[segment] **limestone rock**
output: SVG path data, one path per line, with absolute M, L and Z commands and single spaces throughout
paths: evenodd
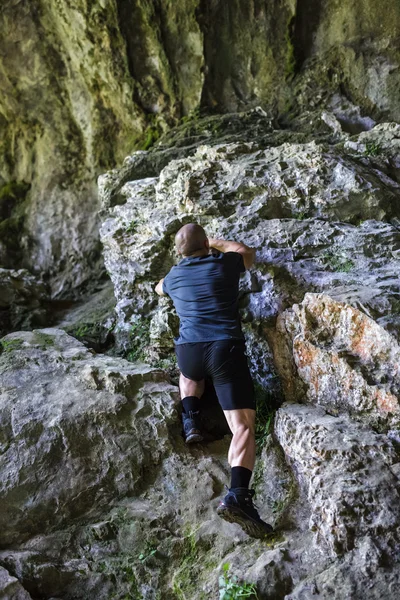
M 399 481 L 395 473 L 400 461 L 393 442 L 344 416 L 337 418 L 325 414 L 321 407 L 287 405 L 278 411 L 274 436 L 268 437 L 254 476 L 262 517 L 276 526 L 276 531 L 269 541 L 250 540 L 237 526 L 221 521 L 214 511 L 229 479 L 228 438 L 188 448 L 183 442 L 175 404 L 177 389 L 169 384 L 163 371 L 94 353 L 59 329 L 12 333 L 2 340 L 1 367 L 1 434 L 0 443 L 2 544 L 0 563 L 35 597 L 51 597 L 66 600 L 80 600 L 137 597 L 154 600 L 161 595 L 168 600 L 184 595 L 189 600 L 216 597 L 221 566 L 228 561 L 231 574 L 256 585 L 260 599 L 306 596 L 311 588 L 350 590 L 355 600 L 361 600 L 366 589 L 381 590 L 385 582 L 393 587 L 399 578 L 396 551 L 400 518 L 398 506 Z
M 131 329 L 142 315 L 155 325 L 160 310 L 165 311 L 154 293 L 154 286 L 168 271 L 176 259 L 173 250 L 173 236 L 182 224 L 195 220 L 204 225 L 209 235 L 242 241 L 258 249 L 255 267 L 242 281 L 242 317 L 257 334 L 258 345 L 266 336 L 270 345 L 274 343 L 271 327 L 277 314 L 302 299 L 306 291 L 323 292 L 360 308 L 393 333 L 399 336 L 400 318 L 398 309 L 398 258 L 399 232 L 395 222 L 398 210 L 399 184 L 383 170 L 371 169 L 370 157 L 361 163 L 346 151 L 313 143 L 287 143 L 265 147 L 254 141 L 242 141 L 241 133 L 237 142 L 200 146 L 194 154 L 168 163 L 157 176 L 142 178 L 142 171 L 122 169 L 120 178 L 116 172 L 102 178 L 103 223 L 100 231 L 106 266 L 114 285 L 117 302 L 116 338 L 119 345 L 128 348 Z M 175 334 L 164 319 L 167 347 Z M 376 216 L 394 221 L 390 224 L 377 221 Z M 395 137 L 386 144 L 395 151 Z M 385 138 L 386 134 L 383 127 L 376 135 Z M 153 157 L 163 150 L 153 149 Z M 269 141 L 276 134 L 269 132 Z M 258 120 L 267 118 L 258 114 Z
M 329 129 L 336 141 L 343 139 L 343 131 L 353 124 L 343 106 L 349 104 L 359 111 L 358 123 L 365 129 L 379 120 L 399 120 L 399 55 L 398 33 L 400 18 L 397 0 L 388 0 L 382 10 L 373 0 L 363 0 L 358 10 L 347 0 L 338 9 L 325 0 L 317 0 L 310 5 L 286 0 L 277 5 L 266 2 L 228 4 L 214 2 L 210 5 L 191 0 L 176 3 L 144 0 L 98 0 L 89 4 L 80 0 L 70 3 L 57 0 L 41 1 L 35 6 L 25 1 L 4 0 L 1 16 L 2 40 L 0 186 L 14 184 L 29 188 L 23 213 L 11 216 L 18 228 L 11 245 L 21 251 L 17 264 L 6 265 L 13 268 L 27 267 L 47 272 L 53 294 L 59 298 L 101 272 L 95 178 L 101 172 L 118 164 L 129 151 L 149 148 L 167 128 L 197 114 L 198 108 L 221 113 L 245 110 L 260 105 L 275 117 L 293 115 L 302 119 L 304 111 L 319 111 L 326 116 L 315 121 L 315 130 Z M 164 160 L 160 154 L 152 159 L 160 164 Z M 154 168 L 142 177 L 154 175 Z
M 49 298 L 49 291 L 46 285 L 39 279 L 27 271 L 22 269 L 17 271 L 0 268 L 0 336 L 4 335 L 10 331 L 20 329 L 29 329 L 33 327 L 43 325 L 49 320 L 49 316 L 46 304 Z
M 275 427 L 275 432 L 287 458 L 297 474 L 300 482 L 306 488 L 312 508 L 310 528 L 316 532 L 318 542 L 332 554 L 343 554 L 358 546 L 360 538 L 371 536 L 377 548 L 391 556 L 393 546 L 398 543 L 400 517 L 398 500 L 400 490 L 398 482 L 389 467 L 397 461 L 396 451 L 386 436 L 376 434 L 367 428 L 354 423 L 347 416 L 335 417 L 326 414 L 321 408 L 288 404 L 278 411 Z
M 281 357 L 282 374 L 287 398 L 294 400 L 301 386 L 293 380 L 298 376 L 304 384 L 308 401 L 323 406 L 334 414 L 346 412 L 382 431 L 398 427 L 400 422 L 400 347 L 394 338 L 374 321 L 359 310 L 321 294 L 306 294 L 302 303 L 283 313 L 278 320 L 279 341 L 276 351 Z M 289 364 L 284 365 L 284 355 Z
M 145 481 L 141 474 L 149 467 L 155 472 L 163 456 L 170 451 L 168 428 L 174 420 L 175 388 L 169 384 L 162 371 L 103 356 L 95 356 L 79 342 L 60 330 L 45 329 L 9 335 L 2 339 L 1 370 L 1 446 L 0 466 L 2 474 L 0 493 L 2 510 L 0 515 L 3 547 L 26 539 L 34 534 L 51 531 L 86 514 L 97 515 L 114 499 L 124 497 L 144 487 Z M 137 417 L 142 414 L 147 416 L 142 420 Z
M 73 336 L 98 352 L 104 351 L 112 345 L 113 341 L 112 331 L 115 324 L 115 317 L 114 313 L 115 303 L 114 291 L 111 282 L 107 281 L 101 285 L 91 294 L 63 310 L 59 311 L 55 320 L 54 325 L 65 330 L 68 334 Z
M 0 596 L 1 600 L 31 600 L 31 596 L 25 591 L 16 578 L 12 577 L 6 570 L 0 567 Z

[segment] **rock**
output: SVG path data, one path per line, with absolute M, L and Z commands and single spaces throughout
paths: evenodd
M 9 268 L 35 268 L 47 274 L 53 295 L 65 298 L 70 290 L 101 274 L 95 177 L 102 171 L 116 166 L 132 149 L 147 150 L 173 125 L 196 121 L 200 111 L 225 113 L 241 111 L 260 106 L 274 117 L 303 117 L 303 113 L 319 111 L 326 116 L 313 121 L 317 132 L 329 130 L 331 139 L 344 140 L 343 132 L 370 128 L 377 120 L 399 120 L 399 14 L 397 0 L 388 0 L 382 10 L 371 0 L 364 0 L 358 12 L 348 0 L 337 10 L 324 0 L 315 1 L 311 6 L 285 1 L 278 6 L 263 1 L 256 6 L 214 4 L 210 6 L 189 0 L 179 3 L 109 0 L 89 4 L 79 0 L 60 9 L 58 0 L 43 1 L 37 10 L 27 3 L 6 0 L 0 23 L 5 33 L 0 50 L 3 58 L 0 136 L 0 186 L 18 185 L 29 189 L 23 209 L 10 216 L 7 248 L 16 248 L 19 257 Z M 164 160 L 160 154 L 150 160 L 160 165 Z M 141 177 L 157 175 L 153 167 Z M 248 136 L 260 134 L 250 126 Z
M 379 600 L 383 597 L 396 598 L 399 581 L 398 567 L 391 569 L 379 568 L 382 559 L 382 555 L 370 539 L 366 538 L 365 542 L 361 544 L 359 549 L 351 552 L 345 557 L 341 564 L 334 564 L 314 577 L 308 578 L 301 582 L 291 593 L 286 596 L 284 600 L 307 600 L 311 598 L 340 600 L 345 597 L 358 598 L 366 597 L 372 600 Z
M 2 508 L 0 519 L 2 532 L 1 547 L 21 542 L 38 533 L 50 532 L 87 514 L 98 515 L 114 500 L 135 493 L 155 476 L 162 457 L 171 450 L 167 430 L 175 421 L 176 388 L 170 385 L 162 371 L 142 365 L 133 365 L 121 359 L 94 355 L 76 340 L 60 330 L 44 329 L 7 335 L 2 341 L 3 351 L 0 356 L 2 389 L 1 396 L 1 410 L 0 467 L 2 474 L 0 493 Z M 141 475 L 148 470 L 148 479 Z M 141 414 L 147 417 L 142 420 L 137 417 Z
M 374 321 L 359 310 L 321 294 L 306 294 L 302 303 L 283 313 L 278 320 L 279 339 L 275 351 L 281 358 L 282 375 L 287 399 L 294 399 L 302 386 L 295 380 L 298 376 L 303 383 L 308 401 L 323 406 L 333 414 L 347 413 L 381 431 L 400 426 L 400 347 L 394 338 Z
M 12 577 L 6 570 L 0 567 L 0 596 L 1 600 L 31 600 L 31 596 L 26 592 L 16 578 Z
M 115 313 L 114 315 L 115 301 L 113 287 L 109 281 L 100 286 L 91 294 L 82 299 L 80 302 L 70 303 L 65 307 L 62 302 L 56 319 L 54 325 L 65 330 L 70 335 L 74 336 L 80 341 L 84 342 L 86 346 L 93 348 L 97 352 L 101 352 L 107 350 L 113 343 L 113 337 L 112 333 L 115 323 Z
M 27 271 L 22 269 L 17 271 L 0 268 L 0 336 L 17 329 L 29 329 L 36 326 L 44 325 L 49 319 L 48 309 L 49 291 L 46 285 L 38 278 Z
M 399 541 L 400 510 L 398 501 L 400 489 L 398 481 L 391 471 L 390 466 L 398 461 L 395 449 L 386 436 L 376 434 L 364 426 L 354 423 L 346 416 L 335 417 L 328 415 L 319 407 L 287 404 L 278 411 L 275 426 L 275 433 L 302 486 L 306 489 L 312 512 L 310 527 L 316 533 L 316 542 L 332 555 L 343 554 L 355 548 L 365 536 L 371 536 L 378 549 L 393 559 L 392 550 Z
M 287 405 L 278 411 L 273 435 L 266 435 L 254 477 L 262 517 L 276 526 L 275 534 L 265 541 L 249 539 L 238 526 L 221 521 L 215 510 L 230 475 L 227 460 L 229 437 L 192 447 L 185 446 L 175 405 L 177 393 L 162 370 L 95 353 L 59 329 L 46 329 L 10 334 L 2 339 L 0 415 L 1 523 L 2 530 L 0 564 L 27 589 L 31 596 L 78 600 L 136 597 L 156 600 L 157 594 L 169 600 L 183 594 L 188 600 L 215 597 L 223 563 L 229 563 L 229 575 L 256 585 L 260 599 L 289 597 L 302 598 L 312 586 L 350 590 L 356 600 L 361 600 L 364 589 L 381 590 L 385 581 L 393 587 L 397 579 L 398 511 L 399 480 L 395 474 L 399 461 L 395 443 L 344 416 L 327 416 L 321 407 Z
M 398 246 L 400 238 L 397 225 L 375 221 L 377 210 L 381 218 L 396 219 L 399 185 L 382 171 L 372 170 L 368 159 L 362 166 L 341 149 L 333 149 L 320 144 L 285 144 L 260 149 L 258 142 L 239 142 L 199 147 L 194 155 L 169 162 L 156 177 L 139 178 L 140 172 L 131 170 L 132 181 L 126 182 L 127 173 L 123 168 L 120 178 L 114 173 L 104 176 L 101 194 L 104 206 L 100 234 L 104 248 L 105 264 L 115 287 L 117 320 L 116 333 L 117 344 L 128 350 L 131 327 L 137 327 L 138 314 L 143 315 L 152 323 L 152 339 L 160 326 L 160 314 L 166 315 L 164 304 L 154 295 L 154 286 L 168 271 L 176 259 L 173 250 L 174 233 L 185 223 L 196 220 L 204 225 L 209 235 L 241 240 L 258 249 L 256 266 L 242 281 L 242 317 L 258 332 L 258 343 L 273 342 L 270 328 L 276 315 L 296 301 L 301 301 L 306 291 L 325 292 L 336 298 L 359 307 L 396 335 L 400 333 L 400 318 L 398 309 Z M 166 347 L 171 347 L 175 324 L 163 317 L 163 328 Z M 118 204 L 109 206 L 114 193 L 119 197 Z M 347 222 L 336 222 L 337 217 Z

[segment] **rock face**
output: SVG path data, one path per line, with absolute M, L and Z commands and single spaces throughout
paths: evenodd
M 149 148 L 167 128 L 198 109 L 228 113 L 260 105 L 287 124 L 302 121 L 305 109 L 327 109 L 334 112 L 345 130 L 354 133 L 371 127 L 377 121 L 399 119 L 399 42 L 400 10 L 397 0 L 388 0 L 381 9 L 374 0 L 363 0 L 356 10 L 349 0 L 339 6 L 326 0 L 272 3 L 241 0 L 234 2 L 187 0 L 177 3 L 155 0 L 37 1 L 34 6 L 28 1 L 3 0 L 0 20 L 4 34 L 1 45 L 0 195 L 1 245 L 5 244 L 9 256 L 13 247 L 18 253 L 1 266 L 47 273 L 53 296 L 59 297 L 90 279 L 101 267 L 97 230 L 98 225 L 95 177 L 117 163 L 133 148 Z
M 49 317 L 47 312 L 46 303 L 49 297 L 49 290 L 45 284 L 26 270 L 16 270 L 0 269 L 0 335 L 2 336 L 11 330 L 24 329 L 29 329 L 35 326 L 45 325 Z
M 174 388 L 166 382 L 162 372 L 130 364 L 121 360 L 93 356 L 84 346 L 60 330 L 44 329 L 25 333 L 11 334 L 3 339 L 1 413 L 1 470 L 3 474 L 1 490 L 2 506 L 1 516 L 2 546 L 18 543 L 36 534 L 51 531 L 87 513 L 97 514 L 115 498 L 128 496 L 144 483 L 140 475 L 150 464 L 154 468 L 168 451 L 164 444 L 169 437 L 159 430 L 167 427 L 173 413 Z M 159 398 L 159 409 L 154 413 L 147 401 Z M 144 429 L 139 428 L 136 413 L 147 414 L 143 421 Z M 15 368 L 6 368 L 12 355 Z
M 297 400 L 302 391 L 297 376 L 305 386 L 307 399 L 335 414 L 346 412 L 381 431 L 399 427 L 400 409 L 399 403 L 400 391 L 400 347 L 394 338 L 371 319 L 355 308 L 335 301 L 321 294 L 306 294 L 303 303 L 285 312 L 278 318 L 277 329 L 279 334 L 276 352 L 281 358 L 283 380 L 287 399 Z
M 343 554 L 360 546 L 363 536 L 373 536 L 375 545 L 383 551 L 389 549 L 398 542 L 397 530 L 400 520 L 398 501 L 400 488 L 398 480 L 389 467 L 397 463 L 398 457 L 388 437 L 371 434 L 370 430 L 354 423 L 347 417 L 339 418 L 327 415 L 322 409 L 297 405 L 289 405 L 279 410 L 275 426 L 276 435 L 288 459 L 297 473 L 301 483 L 305 486 L 312 511 L 310 529 L 315 531 L 321 545 L 325 544 L 330 554 Z
M 253 120 L 264 133 L 257 141 L 248 141 L 242 131 L 236 131 L 236 141 L 220 144 L 215 142 L 199 146 L 196 151 L 190 146 L 180 146 L 180 152 L 190 154 L 184 158 L 170 160 L 157 176 L 143 178 L 144 160 L 157 164 L 157 156 L 167 160 L 168 154 L 162 147 L 145 156 L 141 152 L 127 161 L 120 174 L 113 172 L 100 178 L 103 222 L 100 232 L 106 266 L 115 288 L 117 318 L 116 335 L 122 345 L 128 347 L 130 337 L 144 314 L 153 341 L 162 336 L 164 353 L 171 347 L 177 324 L 167 310 L 168 301 L 154 296 L 154 285 L 174 264 L 173 237 L 181 225 L 193 221 L 201 222 L 210 236 L 237 239 L 257 248 L 256 265 L 242 282 L 242 312 L 248 335 L 255 335 L 259 343 L 274 343 L 274 318 L 295 301 L 301 302 L 306 291 L 325 292 L 335 299 L 353 304 L 394 334 L 399 335 L 398 291 L 399 287 L 398 268 L 400 237 L 397 225 L 400 193 L 393 166 L 400 126 L 385 124 L 374 129 L 375 148 L 379 148 L 379 168 L 375 157 L 364 154 L 365 134 L 347 141 L 347 134 L 339 133 L 347 143 L 328 146 L 326 140 L 332 133 L 331 129 L 320 142 L 282 143 L 281 132 L 272 130 L 268 117 L 261 112 L 253 113 Z M 269 373 L 265 360 L 258 370 Z
M 352 420 L 348 415 L 328 416 L 322 407 L 286 404 L 278 412 L 273 430 L 258 460 L 253 482 L 262 501 L 261 515 L 276 526 L 276 533 L 266 541 L 250 540 L 237 526 L 221 521 L 214 511 L 228 479 L 228 438 L 191 448 L 183 444 L 177 412 L 177 388 L 171 385 L 163 371 L 111 357 L 96 355 L 60 329 L 46 329 L 10 334 L 2 339 L 1 368 L 0 438 L 1 504 L 0 595 L 8 600 L 43 597 L 70 600 L 142 598 L 193 599 L 217 598 L 217 583 L 223 563 L 229 563 L 229 577 L 255 583 L 260 600 L 318 597 L 355 598 L 381 598 L 384 588 L 394 600 L 399 582 L 399 448 L 390 438 Z
M 127 0 L 20 2 L 5 0 L 0 12 L 4 40 L 1 47 L 0 152 L 0 309 L 2 334 L 12 329 L 35 329 L 6 335 L 0 342 L 0 597 L 9 600 L 39 598 L 50 600 L 207 600 L 218 597 L 218 579 L 227 563 L 226 586 L 236 578 L 255 585 L 259 600 L 397 599 L 400 582 L 400 310 L 399 306 L 400 198 L 400 131 L 399 120 L 399 5 L 393 0 L 383 6 L 364 0 L 355 9 L 350 2 L 218 2 Z M 201 222 L 209 236 L 239 240 L 257 248 L 256 263 L 240 282 L 240 309 L 258 400 L 257 436 L 259 456 L 253 478 L 262 517 L 276 527 L 273 535 L 262 541 L 249 539 L 237 526 L 221 521 L 214 511 L 229 479 L 227 428 L 208 386 L 204 401 L 205 443 L 189 448 L 182 440 L 173 345 L 178 323 L 169 300 L 155 295 L 154 286 L 175 262 L 174 235 L 185 222 Z M 66 314 L 60 302 L 59 329 L 49 328 L 48 297 L 61 297 L 90 278 L 91 299 Z M 140 149 L 100 179 L 97 199 L 94 178 L 136 147 Z M 103 259 L 112 284 L 96 285 Z M 198 108 L 226 113 L 201 117 Z M 158 140 L 159 135 L 181 118 L 181 124 Z M 96 237 L 99 223 L 103 257 Z
M 0 567 L 0 597 L 5 600 L 31 600 L 31 596 L 25 591 L 16 578 L 10 576 L 8 572 L 4 569 Z

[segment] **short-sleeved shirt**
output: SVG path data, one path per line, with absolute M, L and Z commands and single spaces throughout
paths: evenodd
M 239 276 L 245 269 L 242 255 L 236 252 L 228 252 L 224 253 L 213 251 L 213 253 L 205 256 L 184 258 L 170 270 L 163 283 L 163 292 L 171 297 L 180 320 L 179 337 L 175 339 L 175 344 L 202 342 L 231 339 L 243 339 L 238 309 Z

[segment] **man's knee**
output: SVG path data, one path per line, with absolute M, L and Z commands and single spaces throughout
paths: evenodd
M 233 434 L 237 436 L 244 437 L 254 437 L 255 432 L 255 428 L 254 423 L 245 420 L 243 421 L 237 422 L 233 428 Z
M 204 380 L 200 381 L 196 381 L 188 379 L 182 373 L 180 376 L 179 384 L 181 395 L 182 397 L 189 396 L 194 396 L 201 397 L 204 392 Z
M 255 411 L 250 409 L 240 409 L 234 410 L 224 411 L 227 421 L 232 433 L 235 435 L 254 435 L 255 427 Z

